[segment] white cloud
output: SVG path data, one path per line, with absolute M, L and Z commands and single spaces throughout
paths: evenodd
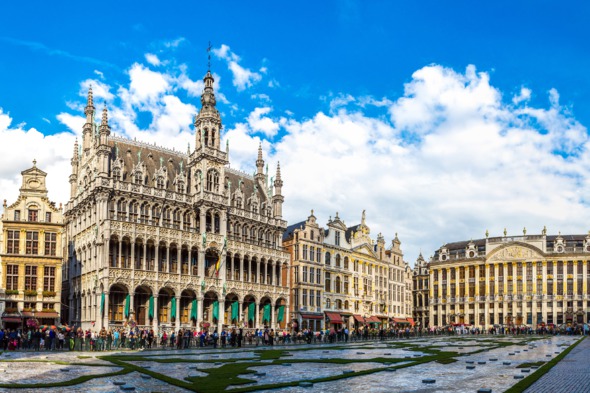
M 92 71 L 102 79 L 104 79 L 104 73 L 98 70 L 96 70 Z
M 187 40 L 183 37 L 180 37 L 173 40 L 163 42 L 163 45 L 168 48 L 176 48 L 186 41 Z
M 248 118 L 248 124 L 251 130 L 255 132 L 260 132 L 264 134 L 270 138 L 276 135 L 279 128 L 279 124 L 270 118 L 265 116 L 270 112 L 271 112 L 272 108 L 268 107 L 260 107 L 251 112 Z
M 157 55 L 150 53 L 146 53 L 145 56 L 146 61 L 150 64 L 154 66 L 158 66 L 162 63 L 161 62 Z
M 219 49 L 213 49 L 213 53 L 219 58 L 221 58 L 227 61 L 228 67 L 232 74 L 233 78 L 232 84 L 241 92 L 247 88 L 251 87 L 262 79 L 262 76 L 258 73 L 239 65 L 240 57 L 231 51 L 230 47 L 224 44 L 223 43 Z M 266 74 L 267 70 L 264 66 L 264 71 L 260 71 Z
M 362 210 L 366 209 L 373 236 L 382 231 L 389 242 L 397 231 L 408 260 L 414 261 L 421 248 L 426 257 L 443 243 L 483 236 L 487 228 L 492 235 L 499 235 L 506 226 L 511 234 L 519 234 L 526 225 L 529 233 L 539 233 L 545 224 L 551 233 L 585 233 L 590 216 L 590 209 L 585 199 L 590 191 L 590 161 L 588 132 L 559 101 L 559 93 L 554 90 L 548 91 L 548 105 L 531 107 L 532 90 L 522 88 L 516 100 L 491 84 L 489 75 L 470 66 L 463 73 L 433 64 L 417 70 L 405 87 L 402 97 L 336 96 L 328 113 L 314 113 L 310 118 L 262 103 L 245 114 L 241 122 L 226 125 L 222 143 L 229 139 L 231 166 L 250 172 L 254 170 L 258 144 L 262 141 L 265 159 L 273 170 L 280 159 L 284 179 L 285 216 L 291 223 L 305 218 L 312 207 L 323 224 L 338 211 L 350 226 L 359 222 Z M 196 98 L 186 102 L 176 93 L 184 89 L 191 98 L 200 96 L 203 82 L 190 80 L 185 69 L 171 71 L 163 67 L 157 72 L 137 63 L 129 68 L 129 82 L 119 86 L 116 98 L 105 83 L 93 80 L 95 95 L 107 99 L 112 132 L 184 151 L 188 142 L 194 146 L 194 132 L 190 124 L 200 102 Z M 35 130 L 12 125 L 11 117 L 0 111 L 0 187 L 13 201 L 18 192 L 17 176 L 35 158 L 54 178 L 52 198 L 60 202 L 68 199 L 69 189 L 67 181 L 74 134 L 79 135 L 84 121 L 83 103 L 68 103 L 77 113 L 60 113 L 57 119 L 73 131 L 44 136 Z M 238 62 L 228 46 L 222 46 L 216 55 Z M 145 113 L 149 114 L 149 124 L 142 124 L 137 120 Z M 233 103 L 219 110 L 242 110 Z M 88 81 L 82 82 L 82 94 L 86 85 Z
M 523 227 L 528 227 L 528 233 L 539 233 L 545 224 L 551 233 L 585 233 L 590 216 L 590 207 L 585 199 L 590 189 L 590 162 L 587 130 L 573 118 L 567 108 L 560 107 L 557 91 L 549 91 L 550 103 L 548 108 L 515 107 L 503 101 L 501 92 L 491 84 L 487 73 L 478 73 L 472 65 L 461 73 L 436 65 L 417 70 L 406 87 L 404 95 L 388 103 L 389 98 L 381 99 L 391 118 L 377 117 L 342 109 L 329 114 L 318 113 L 309 120 L 282 119 L 278 122 L 287 132 L 274 145 L 268 160 L 273 168 L 280 159 L 284 183 L 285 215 L 290 223 L 305 219 L 310 208 L 323 223 L 338 210 L 350 226 L 359 222 L 362 210 L 366 209 L 373 235 L 381 231 L 389 241 L 398 233 L 407 259 L 413 263 L 421 249 L 427 257 L 443 243 L 480 237 L 489 229 L 492 235 L 500 235 L 505 226 L 513 234 L 521 233 Z M 257 138 L 246 123 L 227 132 L 252 152 L 233 155 L 232 159 L 244 157 L 243 163 L 232 161 L 233 165 L 251 169 Z M 263 116 L 258 107 L 249 117 Z
M 48 173 L 47 182 L 49 193 L 49 198 L 57 203 L 65 203 L 69 198 L 69 190 L 67 177 L 70 172 L 70 161 L 73 151 L 74 135 L 68 132 L 57 133 L 50 135 L 44 135 L 34 128 L 26 129 L 18 125 L 12 126 L 13 119 L 0 108 L 0 159 L 0 188 L 1 192 L 0 199 L 6 199 L 8 204 L 15 202 L 18 195 L 18 191 L 21 184 L 21 171 L 32 167 L 32 161 L 36 159 L 38 167 Z
M 95 101 L 101 99 L 105 101 L 111 101 L 114 99 L 114 95 L 110 91 L 110 86 L 104 83 L 94 79 L 86 79 L 80 83 L 79 95 L 86 98 L 87 97 L 89 88 L 92 87 L 93 95 Z
M 512 100 L 514 104 L 518 104 L 522 102 L 527 102 L 530 100 L 532 91 L 526 87 L 522 87 L 519 94 L 514 96 Z

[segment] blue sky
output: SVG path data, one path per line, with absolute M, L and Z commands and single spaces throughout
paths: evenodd
M 113 110 L 113 132 L 185 150 L 191 140 L 190 115 L 199 107 L 199 83 L 207 68 L 206 44 L 213 42 L 212 71 L 216 76 L 220 110 L 232 151 L 233 165 L 249 171 L 253 168 L 257 143 L 262 141 L 271 168 L 280 160 L 285 169 L 286 217 L 291 221 L 305 219 L 312 207 L 322 223 L 337 211 L 350 225 L 357 223 L 364 208 L 369 222 L 390 240 L 397 231 L 410 262 L 422 248 L 426 257 L 444 242 L 481 237 L 487 228 L 499 235 L 506 225 L 512 234 L 527 226 L 530 233 L 538 233 L 545 224 L 552 234 L 558 230 L 585 233 L 590 211 L 584 196 L 588 183 L 587 127 L 590 122 L 590 57 L 587 22 L 590 6 L 585 2 L 443 2 L 335 1 L 313 2 L 116 2 L 104 1 L 88 7 L 78 2 L 7 4 L 0 16 L 0 152 L 0 198 L 13 200 L 18 192 L 17 175 L 37 156 L 41 166 L 52 170 L 50 197 L 66 203 L 68 163 L 73 137 L 78 136 L 83 95 L 89 83 L 98 88 L 97 101 Z

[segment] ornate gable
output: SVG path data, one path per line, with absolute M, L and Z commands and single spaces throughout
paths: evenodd
M 540 260 L 544 259 L 542 250 L 525 243 L 515 242 L 514 243 L 510 243 L 500 248 L 494 250 L 487 258 L 490 261 L 512 261 L 535 260 Z

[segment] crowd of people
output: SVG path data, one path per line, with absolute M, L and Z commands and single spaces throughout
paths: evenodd
M 229 348 L 239 348 L 243 346 L 265 346 L 296 344 L 312 344 L 356 341 L 401 339 L 419 336 L 456 335 L 467 334 L 471 335 L 488 334 L 494 335 L 519 334 L 556 335 L 558 334 L 581 335 L 589 334 L 588 324 L 564 327 L 550 326 L 528 327 L 500 326 L 487 329 L 462 326 L 453 326 L 430 328 L 421 328 L 408 326 L 385 328 L 372 328 L 366 325 L 351 329 L 330 327 L 316 332 L 309 329 L 276 330 L 266 327 L 258 329 L 249 329 L 237 328 L 223 329 L 220 334 L 216 331 L 192 329 L 167 330 L 163 329 L 156 332 L 152 329 L 135 327 L 122 327 L 96 330 L 55 326 L 40 328 L 0 329 L 0 348 L 5 350 L 52 351 L 68 350 L 75 351 L 105 351 L 125 349 L 135 350 L 154 349 L 185 349 L 198 347 Z

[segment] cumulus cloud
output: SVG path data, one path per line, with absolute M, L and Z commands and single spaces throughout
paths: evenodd
M 219 58 L 226 60 L 228 65 L 228 68 L 231 72 L 233 76 L 233 84 L 237 89 L 238 91 L 242 91 L 247 88 L 251 87 L 262 79 L 261 74 L 253 71 L 240 65 L 239 62 L 241 60 L 239 56 L 232 52 L 229 46 L 222 44 L 220 48 L 216 49 L 213 49 L 213 53 Z M 267 68 L 263 67 L 264 71 L 260 71 L 266 74 Z
M 560 101 L 557 90 L 546 91 L 546 105 L 531 105 L 531 89 L 522 88 L 516 96 L 504 93 L 493 85 L 488 74 L 470 66 L 460 72 L 434 64 L 415 71 L 400 97 L 356 97 L 346 93 L 330 96 L 325 112 L 296 115 L 284 108 L 271 107 L 262 93 L 248 96 L 260 101 L 251 109 L 237 108 L 236 103 L 219 105 L 221 110 L 237 111 L 242 118 L 233 124 L 224 119 L 223 145 L 229 140 L 231 166 L 251 173 L 255 169 L 257 146 L 261 143 L 273 177 L 277 162 L 281 162 L 286 201 L 284 207 L 285 216 L 291 223 L 304 219 L 311 208 L 323 224 L 338 211 L 349 226 L 359 222 L 362 210 L 366 209 L 373 236 L 381 231 L 389 242 L 398 232 L 407 260 L 414 262 L 420 249 L 428 256 L 443 243 L 483 236 L 487 228 L 494 235 L 500 235 L 505 226 L 510 233 L 518 234 L 526 226 L 529 233 L 539 233 L 545 224 L 551 233 L 583 233 L 590 218 L 590 211 L 586 197 L 590 190 L 590 161 L 588 131 Z M 198 110 L 202 81 L 190 79 L 184 66 L 172 73 L 167 65 L 154 70 L 136 62 L 128 70 L 128 81 L 118 85 L 116 96 L 106 81 L 88 80 L 81 82 L 80 101 L 84 100 L 86 86 L 92 82 L 95 95 L 108 101 L 111 126 L 116 133 L 184 151 L 188 143 L 195 144 L 191 118 Z M 0 189 L 6 189 L 12 200 L 18 192 L 17 175 L 36 157 L 40 166 L 55 178 L 54 200 L 63 201 L 69 198 L 67 180 L 72 143 L 85 121 L 82 102 L 69 102 L 74 113 L 62 113 L 56 118 L 71 131 L 45 136 L 33 129 L 13 125 L 10 116 L 0 111 Z M 218 57 L 238 62 L 239 58 L 224 44 L 216 53 Z M 246 89 L 247 83 L 237 83 L 234 76 L 235 90 Z M 186 92 L 187 100 L 179 92 Z
M 499 235 L 505 226 L 516 235 L 526 226 L 530 233 L 539 233 L 545 224 L 552 232 L 585 232 L 590 210 L 584 196 L 590 189 L 587 130 L 559 102 L 557 92 L 549 92 L 549 108 L 534 108 L 504 102 L 500 91 L 491 84 L 489 75 L 470 66 L 463 73 L 435 65 L 419 69 L 405 86 L 404 96 L 390 101 L 387 97 L 378 101 L 388 112 L 389 118 L 370 116 L 357 109 L 334 108 L 329 114 L 319 112 L 309 120 L 287 119 L 280 122 L 286 133 L 275 143 L 268 159 L 274 165 L 280 159 L 286 198 L 285 213 L 290 223 L 305 219 L 310 208 L 324 222 L 338 210 L 350 226 L 359 222 L 362 209 L 366 209 L 373 234 L 381 232 L 390 239 L 398 232 L 408 260 L 414 261 L 421 248 L 427 256 L 445 242 L 482 237 L 488 228 L 493 235 Z M 249 127 L 242 125 L 229 131 L 234 139 L 243 138 L 242 143 L 254 148 L 257 137 L 251 134 Z M 251 159 L 240 165 L 251 168 Z M 355 98 L 342 95 L 344 103 Z M 259 108 L 250 115 L 255 116 L 261 113 Z
M 70 172 L 70 160 L 73 152 L 72 148 L 75 138 L 74 134 L 67 132 L 62 132 L 46 136 L 34 128 L 27 128 L 23 125 L 12 125 L 13 121 L 9 113 L 6 113 L 0 108 L 0 159 L 0 188 L 1 192 L 0 199 L 6 199 L 9 204 L 15 202 L 21 185 L 21 172 L 33 166 L 32 161 L 36 160 L 39 168 L 48 173 L 47 184 L 49 191 L 49 198 L 58 203 L 65 203 L 69 198 L 69 190 L 67 176 Z

